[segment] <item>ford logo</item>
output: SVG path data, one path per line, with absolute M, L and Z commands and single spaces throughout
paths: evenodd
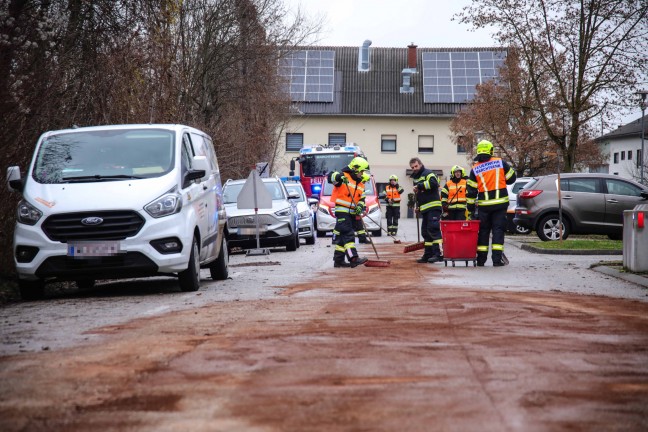
M 91 226 L 98 225 L 102 223 L 103 223 L 103 219 L 100 217 L 88 217 L 81 220 L 81 223 L 85 225 L 89 225 Z

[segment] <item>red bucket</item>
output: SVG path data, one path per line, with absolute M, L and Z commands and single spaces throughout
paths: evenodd
M 476 258 L 477 250 L 477 244 L 479 228 L 479 220 L 459 221 L 449 221 L 443 220 L 441 223 L 441 228 L 443 244 L 443 255 L 444 259 L 460 260 L 463 259 L 471 260 Z

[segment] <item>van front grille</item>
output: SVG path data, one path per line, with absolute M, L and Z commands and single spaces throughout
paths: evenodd
M 137 212 L 125 210 L 123 211 L 105 211 L 59 214 L 48 217 L 42 225 L 42 229 L 51 240 L 66 243 L 70 241 L 97 240 L 122 240 L 136 235 L 144 225 L 144 220 Z

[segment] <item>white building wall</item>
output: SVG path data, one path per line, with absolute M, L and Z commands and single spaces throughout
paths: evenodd
M 281 137 L 279 155 L 274 167 L 274 174 L 287 176 L 289 168 L 289 159 L 298 156 L 298 152 L 285 152 L 286 144 L 285 133 L 303 133 L 304 146 L 328 143 L 329 133 L 346 133 L 346 142 L 358 144 L 365 153 L 370 164 L 371 171 L 377 182 L 386 183 L 391 174 L 398 175 L 400 184 L 404 186 L 412 184 L 406 173 L 409 168 L 409 160 L 413 157 L 419 157 L 427 168 L 444 171 L 440 181 L 445 182 L 453 165 L 460 165 L 469 171 L 470 165 L 466 153 L 458 153 L 456 145 L 452 142 L 449 127 L 452 118 L 409 118 L 377 117 L 301 117 L 295 116 L 288 125 Z M 434 136 L 434 153 L 419 153 L 419 136 Z M 381 139 L 382 135 L 396 135 L 396 152 L 381 152 Z
M 604 142 L 605 149 L 609 149 L 609 173 L 617 175 L 624 178 L 638 180 L 640 170 L 637 164 L 637 151 L 641 149 L 641 140 L 637 137 L 633 138 L 622 138 Z

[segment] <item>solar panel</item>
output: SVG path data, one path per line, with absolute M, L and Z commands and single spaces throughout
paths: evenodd
M 505 53 L 500 51 L 482 51 L 478 52 L 422 52 L 424 103 L 460 103 L 465 102 L 473 98 L 476 90 L 475 86 L 497 77 L 499 67 L 504 63 Z
M 307 102 L 333 102 L 335 52 L 323 50 L 303 50 L 291 52 L 281 59 L 279 67 L 279 75 L 286 79 L 288 88 L 287 89 L 290 93 L 292 101 Z

